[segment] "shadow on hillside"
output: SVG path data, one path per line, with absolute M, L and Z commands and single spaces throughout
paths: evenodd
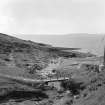
M 86 87 L 83 82 L 77 82 L 73 80 L 69 80 L 71 81 L 66 81 L 62 82 L 61 86 L 65 89 L 63 90 L 70 90 L 73 96 L 75 95 L 79 95 L 80 93 L 80 91 L 84 90 Z
M 21 102 L 25 100 L 34 100 L 39 101 L 43 99 L 48 98 L 48 94 L 47 96 L 44 92 L 39 91 L 41 92 L 35 92 L 37 91 L 33 92 L 32 92 L 18 91 L 13 91 L 8 94 L 3 96 L 0 96 L 0 103 L 2 103 L 6 102 L 10 100 L 14 100 L 16 102 Z

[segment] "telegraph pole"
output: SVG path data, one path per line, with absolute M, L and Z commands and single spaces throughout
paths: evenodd
M 105 44 L 104 46 L 104 53 L 103 60 L 104 70 L 105 68 Z
M 99 68 L 99 72 L 103 70 L 105 70 L 105 47 L 104 40 L 105 36 L 104 35 L 101 41 L 102 45 L 101 45 L 103 48 L 103 59 L 101 63 L 100 61 Z
M 105 70 L 105 44 L 104 43 L 105 37 L 104 35 L 102 39 L 103 45 L 103 64 Z

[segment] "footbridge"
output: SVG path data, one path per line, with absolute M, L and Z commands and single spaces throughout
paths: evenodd
M 37 79 L 25 78 L 21 76 L 22 77 L 18 76 L 13 76 L 5 74 L 1 74 L 0 72 L 0 78 L 3 78 L 11 81 L 25 85 L 35 86 L 39 84 L 42 84 L 51 82 L 55 82 L 68 80 L 71 78 L 69 77 L 58 77 L 60 78 L 56 77 L 58 78 L 53 78 L 41 79 Z

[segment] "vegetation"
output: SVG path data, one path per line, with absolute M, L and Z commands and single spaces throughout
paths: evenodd
M 70 90 L 72 94 L 72 95 L 76 95 L 80 94 L 80 91 L 84 89 L 85 89 L 85 87 L 82 82 L 79 82 L 79 83 L 73 80 L 68 80 L 70 81 L 63 81 L 61 84 L 61 85 L 64 89 L 65 90 Z
M 15 77 L 20 76 L 26 78 L 37 79 L 41 79 L 43 80 L 42 76 L 37 73 L 36 72 L 36 71 L 40 71 L 45 68 L 49 66 L 48 65 L 52 59 L 57 59 L 61 56 L 65 62 L 61 63 L 63 64 L 58 66 L 60 67 L 52 68 L 55 74 L 54 76 L 59 78 L 60 77 L 70 77 L 70 80 L 66 81 L 62 81 L 61 84 L 62 89 L 59 91 L 55 88 L 51 88 L 46 84 L 38 85 L 36 84 L 34 85 L 29 83 L 27 86 L 24 82 L 19 82 L 6 79 L 0 77 L 0 102 L 5 104 L 4 100 L 8 102 L 9 100 L 13 100 L 17 101 L 17 103 L 25 105 L 27 100 L 28 100 L 30 105 L 32 103 L 35 105 L 87 105 L 101 105 L 101 103 L 96 104 L 94 103 L 98 101 L 97 100 L 104 103 L 102 104 L 105 105 L 105 91 L 104 93 L 105 87 L 105 72 L 99 73 L 101 72 L 96 72 L 98 68 L 97 64 L 95 69 L 94 67 L 93 69 L 93 65 L 84 65 L 87 67 L 83 67 L 77 70 L 77 66 L 82 62 L 84 62 L 79 59 L 82 58 L 94 56 L 92 54 L 82 53 L 81 53 L 74 51 L 66 52 L 66 50 L 62 50 L 62 48 L 53 47 L 53 46 L 40 43 L 36 43 L 31 41 L 27 41 L 12 37 L 4 34 L 0 34 L 0 73 L 2 73 L 10 75 Z M 52 75 L 48 75 L 49 78 L 53 78 Z M 39 86 L 43 90 L 39 91 Z M 78 59 L 74 59 L 72 58 L 77 58 L 78 56 Z M 77 99 L 76 96 L 80 96 Z M 77 60 L 79 61 L 81 62 L 77 62 Z M 67 59 L 70 58 L 72 59 Z

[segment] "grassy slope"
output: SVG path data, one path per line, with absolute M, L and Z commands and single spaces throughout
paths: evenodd
M 22 69 L 22 71 L 24 70 L 25 72 L 23 73 L 29 72 L 26 70 L 30 68 L 35 64 L 37 64 L 40 68 L 41 69 L 46 68 L 48 64 L 50 59 L 54 58 L 63 57 L 72 57 L 72 56 L 76 57 L 79 56 L 77 57 L 87 56 L 87 54 L 80 53 L 76 52 L 68 52 L 60 50 L 63 48 L 56 47 L 58 48 L 54 47 L 53 47 L 50 45 L 43 44 L 41 43 L 37 43 L 30 41 L 23 40 L 13 37 L 0 33 L 0 64 L 1 68 L 3 66 L 7 67 L 7 71 L 9 67 L 10 69 L 11 67 L 15 69 L 16 68 Z M 17 70 L 18 72 L 18 69 Z
M 32 74 L 27 75 L 27 64 L 28 64 L 32 65 L 37 63 L 37 64 L 42 66 L 43 68 L 46 67 L 49 62 L 50 59 L 52 58 L 56 58 L 62 56 L 64 57 L 67 56 L 69 57 L 72 56 L 72 52 L 64 52 L 57 50 L 53 49 L 52 46 L 48 45 L 35 43 L 30 41 L 26 41 L 12 37 L 2 34 L 0 34 L 0 73 L 2 73 L 17 76 L 21 76 L 28 77 L 32 78 Z M 68 73 L 73 73 L 76 80 L 84 82 L 90 84 L 90 87 L 92 88 L 91 86 L 94 86 L 94 83 L 88 82 L 93 78 L 95 78 L 95 74 L 93 73 L 88 74 L 88 72 L 81 69 L 79 70 L 77 70 L 75 66 L 71 66 L 71 65 L 74 61 L 74 64 L 80 62 L 84 62 L 81 60 L 76 58 L 74 59 L 68 59 L 66 58 L 62 64 L 58 69 L 64 71 L 65 71 Z M 77 102 L 73 104 L 76 105 L 88 105 L 88 104 L 89 101 L 90 103 L 89 105 L 96 105 L 94 104 L 92 104 L 91 100 L 91 96 L 92 98 L 93 96 L 94 102 L 98 102 L 94 100 L 97 100 L 102 100 L 101 103 L 104 99 L 104 93 L 101 92 L 104 90 L 104 85 L 100 88 L 95 92 L 94 93 L 94 89 L 92 93 L 91 90 L 89 93 L 89 89 L 85 90 L 84 93 L 80 93 L 83 94 L 87 92 L 91 95 L 84 98 L 81 97 L 79 100 L 74 100 Z M 2 88 L 4 88 L 6 86 L 8 92 L 8 87 L 10 90 L 23 89 L 27 90 L 25 89 L 33 90 L 28 88 L 31 88 L 24 85 L 21 85 L 17 83 L 17 84 L 8 80 L 7 80 L 0 78 L 0 85 L 2 85 L 0 89 L 0 90 L 2 94 Z M 76 54 L 80 57 L 83 56 L 80 54 Z M 97 97 L 96 99 L 97 94 L 101 94 Z M 76 52 L 73 52 L 73 56 L 74 54 Z M 98 105 L 100 105 L 101 104 L 96 104 Z M 91 61 L 94 62 L 94 61 L 95 60 Z M 88 98 L 89 96 L 90 98 L 90 99 Z M 64 97 L 66 100 L 65 96 Z M 103 79 L 102 81 L 104 81 Z M 59 105 L 58 103 L 57 105 Z

